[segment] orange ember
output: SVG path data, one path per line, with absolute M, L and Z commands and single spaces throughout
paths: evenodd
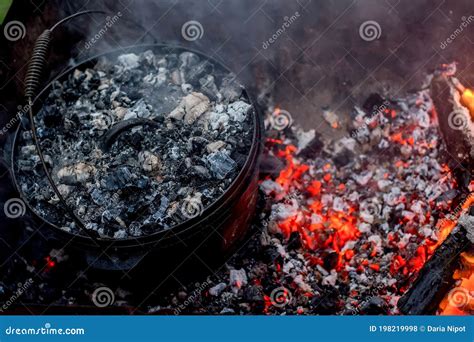
M 471 117 L 474 121 L 474 94 L 472 90 L 470 89 L 465 89 L 461 97 L 461 104 L 469 109 L 471 116 Z
M 321 197 L 323 193 L 344 189 L 344 184 L 337 185 L 333 184 L 331 174 L 326 172 L 322 177 L 322 180 L 314 180 L 304 190 L 299 179 L 309 170 L 309 166 L 303 164 L 299 164 L 293 156 L 296 151 L 296 147 L 289 145 L 284 151 L 280 151 L 280 157 L 284 157 L 287 161 L 287 167 L 281 171 L 275 182 L 279 184 L 286 190 L 295 185 L 301 191 L 307 192 L 312 196 L 308 205 L 308 209 L 293 216 L 289 217 L 277 224 L 285 237 L 288 238 L 292 232 L 299 232 L 306 247 L 311 250 L 322 249 L 328 248 L 339 254 L 336 270 L 340 270 L 343 266 L 343 259 L 351 260 L 351 253 L 344 253 L 342 249 L 348 241 L 355 240 L 359 237 L 360 233 L 356 226 L 355 208 L 350 208 L 344 212 L 327 208 L 323 205 Z M 330 170 L 331 164 L 325 164 L 323 170 Z
M 456 281 L 455 287 L 449 291 L 449 292 L 440 304 L 440 315 L 474 315 L 474 254 L 464 253 L 461 256 L 461 265 L 460 269 L 456 270 L 452 278 Z
M 469 207 L 474 204 L 474 195 L 470 194 L 462 204 L 458 208 L 454 210 L 454 215 L 447 217 L 443 219 L 438 222 L 438 241 L 433 245 L 429 247 L 430 252 L 434 252 L 434 251 L 446 238 L 454 228 L 456 226 L 459 216 L 466 212 Z
M 418 191 L 417 184 L 406 186 L 401 182 L 407 178 L 416 179 L 426 177 L 427 171 L 421 167 L 415 168 L 416 164 L 423 165 L 430 152 L 439 148 L 439 141 L 412 122 L 411 118 L 403 123 L 405 113 L 387 109 L 383 112 L 386 118 L 396 120 L 394 124 L 384 131 L 384 139 L 396 145 L 393 149 L 409 151 L 380 164 L 357 167 L 348 178 L 349 167 L 342 167 L 328 158 L 306 159 L 298 155 L 299 150 L 295 145 L 286 145 L 283 139 L 267 139 L 269 150 L 278 158 L 285 161 L 285 165 L 276 178 L 269 175 L 265 181 L 270 184 L 265 191 L 267 195 L 274 195 L 279 203 L 272 205 L 272 229 L 281 234 L 287 241 L 296 232 L 301 241 L 302 253 L 308 266 L 317 268 L 322 277 L 323 284 L 346 283 L 359 277 L 372 280 L 376 277 L 385 277 L 391 281 L 389 286 L 384 285 L 388 291 L 378 294 L 388 302 L 395 303 L 434 252 L 444 241 L 456 225 L 459 218 L 474 202 L 474 195 L 470 196 L 447 216 L 438 218 L 452 206 L 450 200 L 437 200 L 442 193 L 458 186 L 448 165 L 437 163 L 431 179 L 433 189 Z M 454 276 L 458 286 L 472 294 L 474 287 L 474 255 L 464 254 L 462 268 L 455 272 Z M 441 310 L 443 314 L 459 314 L 472 310 L 472 300 L 461 310 L 445 299 Z M 474 105 L 473 91 L 464 91 L 463 100 Z M 309 291 L 301 279 L 292 285 L 300 291 Z M 273 297 L 265 296 L 265 313 L 271 309 Z M 276 273 L 283 272 L 288 265 L 275 262 Z M 353 290 L 355 296 L 366 296 L 362 286 L 362 292 Z M 474 191 L 474 183 L 470 186 Z
M 456 282 L 456 286 L 450 290 L 441 303 L 439 308 L 441 315 L 472 315 L 474 312 L 474 255 L 466 252 L 461 254 L 461 266 L 453 273 L 453 278 Z M 459 207 L 455 209 L 453 217 L 448 218 L 441 220 L 439 228 L 439 240 L 437 244 L 432 246 L 433 250 L 444 241 L 454 227 L 456 226 L 458 218 L 474 204 L 474 194 L 471 193 L 464 202 Z

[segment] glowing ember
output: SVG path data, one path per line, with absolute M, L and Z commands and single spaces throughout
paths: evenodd
M 463 105 L 469 109 L 471 116 L 471 117 L 474 121 L 474 94 L 472 90 L 470 89 L 465 89 L 462 94 L 461 99 L 461 101 L 462 105 Z
M 461 267 L 454 272 L 453 278 L 456 282 L 456 286 L 451 289 L 440 304 L 439 311 L 441 315 L 472 315 L 474 312 L 474 254 L 470 254 L 466 252 L 461 254 Z M 449 219 L 441 220 L 440 234 L 444 239 L 456 225 L 459 217 L 467 211 L 474 203 L 474 195 L 472 192 L 464 202 L 454 212 L 455 215 Z M 474 186 L 474 182 L 471 182 L 471 187 Z
M 280 132 L 279 139 L 272 139 L 267 142 L 267 152 L 284 161 L 286 165 L 275 179 L 268 177 L 261 183 L 262 190 L 271 197 L 272 209 L 269 225 L 271 231 L 280 233 L 287 242 L 295 233 L 300 237 L 306 268 L 288 287 L 298 291 L 310 292 L 318 299 L 318 294 L 308 285 L 314 277 L 319 278 L 322 286 L 330 286 L 339 290 L 346 288 L 350 291 L 343 303 L 350 312 L 361 310 L 372 297 L 390 307 L 390 312 L 397 313 L 395 303 L 434 251 L 442 242 L 456 224 L 457 217 L 473 202 L 471 197 L 454 215 L 443 219 L 442 212 L 449 212 L 451 199 L 440 200 L 441 195 L 455 188 L 456 184 L 448 166 L 444 164 L 438 164 L 437 157 L 442 146 L 436 126 L 436 121 L 431 114 L 431 101 L 425 93 L 420 93 L 416 99 L 406 100 L 410 107 L 406 110 L 387 108 L 367 125 L 354 128 L 369 137 L 344 138 L 339 145 L 352 146 L 356 143 L 370 145 L 372 149 L 366 149 L 346 165 L 338 166 L 331 157 L 317 156 L 309 159 L 300 157 L 301 149 L 297 147 Z M 294 265 L 282 250 L 284 261 L 276 267 L 277 273 L 289 274 Z M 265 312 L 273 309 L 266 299 Z M 277 276 L 276 284 L 284 284 L 284 280 Z
M 228 265 L 229 269 L 219 273 L 219 283 L 212 287 L 200 307 L 226 307 L 220 312 L 282 314 L 398 314 L 397 303 L 435 250 L 449 234 L 459 216 L 468 205 L 467 201 L 453 211 L 454 203 L 465 189 L 459 187 L 444 157 L 444 148 L 429 92 L 423 91 L 395 101 L 384 101 L 383 109 L 374 114 L 355 107 L 346 136 L 331 141 L 319 136 L 314 130 L 306 132 L 294 125 L 287 127 L 292 119 L 281 110 L 270 111 L 265 125 L 269 130 L 265 146 L 265 173 L 260 182 L 260 189 L 264 195 L 261 202 L 262 208 L 255 223 L 258 233 Z M 473 279 L 463 273 L 459 276 L 457 286 L 464 286 Z M 326 110 L 325 119 L 331 124 L 338 116 Z M 347 121 L 342 121 L 340 133 L 345 130 Z
M 449 292 L 440 304 L 440 315 L 474 315 L 474 254 L 464 253 L 461 256 L 461 268 L 455 271 L 453 278 L 456 282 L 456 285 Z
M 437 242 L 433 244 L 429 247 L 430 252 L 433 252 L 446 238 L 456 225 L 459 217 L 468 210 L 468 208 L 474 204 L 474 195 L 470 194 L 466 199 L 459 207 L 454 210 L 453 214 L 443 219 L 438 222 L 438 229 Z

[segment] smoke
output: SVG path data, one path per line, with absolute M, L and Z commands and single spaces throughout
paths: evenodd
M 354 104 L 361 104 L 369 93 L 374 92 L 396 94 L 419 88 L 425 74 L 439 63 L 459 61 L 462 83 L 474 84 L 474 73 L 468 69 L 474 50 L 473 39 L 462 33 L 446 49 L 440 49 L 440 44 L 447 39 L 462 22 L 462 16 L 469 17 L 472 0 L 459 0 L 454 3 L 441 0 L 397 1 L 357 0 L 299 0 L 293 1 L 269 0 L 108 0 L 99 2 L 83 0 L 55 1 L 47 2 L 42 15 L 51 22 L 75 12 L 86 9 L 102 9 L 110 13 L 108 17 L 98 14 L 78 18 L 56 33 L 58 43 L 52 49 L 58 56 L 51 59 L 51 65 L 58 61 L 74 63 L 96 54 L 137 44 L 158 42 L 181 45 L 207 54 L 230 68 L 253 95 L 268 102 L 269 97 L 281 108 L 290 112 L 297 123 L 310 127 L 323 126 L 321 107 L 328 107 L 337 112 L 347 113 Z M 374 36 L 364 40 L 361 29 L 364 22 L 371 29 L 375 28 Z M 196 37 L 186 34 L 197 33 Z
M 188 1 L 146 1 L 142 0 L 130 1 L 122 1 L 85 2 L 85 8 L 80 1 L 68 1 L 66 6 L 61 6 L 63 16 L 83 9 L 97 9 L 106 10 L 112 17 L 119 12 L 123 15 L 105 34 L 100 34 L 101 38 L 85 51 L 79 42 L 79 57 L 89 56 L 106 51 L 142 43 L 163 42 L 167 44 L 176 44 L 201 51 L 231 68 L 245 84 L 255 83 L 253 67 L 259 63 L 275 63 L 276 50 L 262 56 L 262 42 L 275 31 L 287 15 L 291 15 L 301 7 L 297 2 L 279 7 L 264 1 L 220 1 L 216 0 Z M 83 42 L 89 42 L 104 30 L 104 25 L 107 21 L 99 15 L 90 15 L 70 24 L 70 29 L 83 34 Z M 189 22 L 194 23 L 199 35 L 199 39 L 189 39 L 184 30 Z

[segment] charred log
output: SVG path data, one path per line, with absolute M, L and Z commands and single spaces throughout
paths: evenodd
M 419 273 L 417 278 L 410 289 L 398 300 L 398 307 L 402 313 L 411 315 L 434 314 L 445 294 L 452 286 L 454 281 L 452 275 L 458 264 L 458 255 L 472 247 L 473 241 L 474 217 L 465 215 L 460 222 L 427 262 Z
M 399 300 L 398 307 L 402 313 L 415 315 L 435 313 L 446 293 L 452 286 L 454 282 L 451 274 L 458 268 L 459 254 L 472 247 L 473 237 L 473 207 L 470 214 L 460 218 L 459 223 L 427 262 L 419 273 L 416 280 L 411 287 Z M 455 178 L 460 186 L 460 190 L 466 192 L 472 176 L 472 167 L 474 160 L 474 146 L 473 142 L 474 132 L 468 109 L 463 107 L 460 102 L 460 95 L 455 85 L 456 80 L 443 73 L 434 77 L 431 83 L 431 91 L 441 133 L 447 143 L 446 148 L 448 153 L 460 167 L 456 167 Z
M 447 145 L 447 149 L 451 157 L 455 159 L 460 165 L 473 165 L 474 161 L 474 128 L 467 108 L 463 107 L 460 103 L 460 94 L 449 77 L 443 74 L 434 78 L 431 83 L 431 88 L 432 96 L 438 119 L 440 129 L 445 141 L 449 142 Z

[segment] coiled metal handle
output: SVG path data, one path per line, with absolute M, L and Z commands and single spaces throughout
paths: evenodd
M 25 97 L 33 99 L 40 84 L 43 71 L 47 61 L 47 55 L 51 38 L 51 32 L 48 28 L 37 38 L 28 67 L 25 79 Z
M 33 113 L 33 100 L 40 84 L 42 75 L 47 62 L 47 57 L 52 29 L 47 29 L 37 38 L 29 64 L 25 79 L 25 93 L 28 109 L 29 119 L 31 126 L 32 137 L 45 174 L 52 189 L 58 198 L 64 208 L 81 230 L 95 242 L 97 246 L 102 247 L 93 232 L 87 230 L 84 223 L 68 205 L 64 198 L 59 191 L 47 167 L 40 145 L 36 130 Z

